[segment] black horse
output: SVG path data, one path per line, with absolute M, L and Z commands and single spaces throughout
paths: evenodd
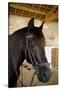
M 19 30 L 15 32 L 11 35 L 8 36 L 8 86 L 11 87 L 16 87 L 17 85 L 17 80 L 20 74 L 20 70 L 19 69 L 22 64 L 25 58 L 27 61 L 27 62 L 31 63 L 35 69 L 36 70 L 39 81 L 44 82 L 48 82 L 51 76 L 51 70 L 49 66 L 49 64 L 46 57 L 44 48 L 45 46 L 46 45 L 44 36 L 42 31 L 44 22 L 41 22 L 43 23 L 39 26 L 41 27 L 34 27 L 34 21 L 33 17 L 29 22 L 28 25 L 29 26 L 22 29 L 19 29 Z

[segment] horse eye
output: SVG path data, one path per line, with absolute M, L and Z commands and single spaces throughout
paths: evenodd
M 31 47 L 34 48 L 35 47 L 35 43 L 33 42 L 31 42 Z
M 31 43 L 30 44 L 32 48 L 35 46 L 35 41 L 32 39 L 31 38 Z
M 31 47 L 34 47 L 33 43 L 32 45 L 31 43 Z

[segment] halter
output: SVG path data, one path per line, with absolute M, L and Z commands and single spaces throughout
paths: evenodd
M 25 54 L 26 56 L 26 49 L 28 51 L 29 57 L 33 67 L 34 67 L 35 71 L 32 78 L 30 86 L 32 85 L 35 74 L 38 74 L 39 73 L 38 66 L 42 67 L 42 66 L 46 65 L 48 68 L 50 64 L 48 63 L 46 63 L 38 64 L 35 58 L 34 59 L 34 63 L 31 55 L 31 49 L 29 49 L 29 39 L 32 39 L 33 37 L 33 35 L 31 35 L 27 34 L 26 37 L 26 43 Z M 35 61 L 35 66 L 34 64 Z M 33 54 L 33 53 L 32 52 L 32 54 Z M 41 58 L 40 59 L 41 61 Z
M 29 39 L 33 38 L 33 35 L 28 35 L 30 34 L 26 35 L 26 48 L 28 51 L 30 60 L 37 73 L 39 72 L 38 67 L 39 65 L 40 67 L 46 65 L 48 67 L 51 65 L 48 63 L 44 63 L 38 64 L 35 58 L 34 59 L 34 63 L 33 60 L 31 56 L 31 51 L 30 53 L 31 49 L 29 49 L 28 42 L 29 44 Z M 25 54 L 26 56 L 26 52 L 25 50 Z M 34 64 L 35 61 L 35 66 Z M 33 53 L 32 52 L 32 54 L 33 54 Z M 41 58 L 40 59 L 41 61 Z
M 38 64 L 35 58 L 34 59 L 34 63 L 31 55 L 31 51 L 30 53 L 31 49 L 29 49 L 29 39 L 32 39 L 33 37 L 33 35 L 31 35 L 27 34 L 26 37 L 26 43 L 25 54 L 26 57 L 26 49 L 28 51 L 29 57 L 33 67 L 34 67 L 35 71 L 32 77 L 32 78 L 31 82 L 29 86 L 31 86 L 33 82 L 34 78 L 35 75 L 39 73 L 38 66 L 41 66 L 39 67 L 46 65 L 48 68 L 50 64 L 48 63 L 44 63 Z M 22 86 L 26 86 L 22 83 L 24 82 L 19 79 L 20 82 Z M 34 64 L 35 61 L 35 66 Z M 33 54 L 33 53 L 32 52 L 32 54 Z M 21 68 L 22 68 L 22 67 L 21 66 Z

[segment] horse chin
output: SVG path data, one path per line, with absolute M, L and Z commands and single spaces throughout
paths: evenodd
M 39 81 L 45 83 L 49 81 L 51 76 L 51 70 L 49 69 L 46 70 L 48 71 L 39 72 L 37 75 Z

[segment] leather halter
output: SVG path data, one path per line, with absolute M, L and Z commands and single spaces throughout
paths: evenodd
M 50 64 L 48 63 L 44 63 L 38 64 L 35 58 L 34 59 L 34 63 L 32 57 L 31 58 L 31 54 L 28 44 L 29 46 L 29 39 L 32 39 L 33 37 L 33 35 L 31 35 L 27 34 L 26 37 L 26 43 L 25 54 L 26 57 L 26 50 L 28 50 L 29 57 L 33 67 L 34 67 L 35 71 L 32 77 L 32 78 L 31 82 L 29 86 L 31 86 L 33 82 L 34 78 L 35 75 L 39 73 L 38 67 L 41 66 L 39 67 L 46 65 L 48 68 Z M 19 82 L 20 82 L 22 86 L 24 86 L 23 81 L 22 82 L 19 78 Z M 35 66 L 34 64 L 35 61 Z
M 32 64 L 37 73 L 39 72 L 38 67 L 39 65 L 40 67 L 46 65 L 48 67 L 51 65 L 47 62 L 48 63 L 44 63 L 38 64 L 35 58 L 34 59 L 34 63 L 32 57 L 31 58 L 31 54 L 28 44 L 29 46 L 29 41 L 28 43 L 29 39 L 32 39 L 33 37 L 33 35 L 31 35 L 27 34 L 26 37 L 26 48 L 28 51 L 29 57 Z M 25 51 L 25 56 L 26 54 L 26 49 Z M 35 61 L 35 66 L 34 64 Z

